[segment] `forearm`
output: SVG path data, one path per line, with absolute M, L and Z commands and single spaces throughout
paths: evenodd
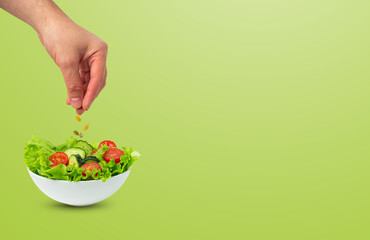
M 35 29 L 39 35 L 49 26 L 53 24 L 58 21 L 62 21 L 66 22 L 71 21 L 62 11 L 52 0 L 0 0 L 0 8 L 1 8 L 18 18 L 27 23 Z

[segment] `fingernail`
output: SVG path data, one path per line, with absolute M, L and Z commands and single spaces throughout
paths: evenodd
M 81 104 L 81 99 L 79 98 L 71 98 L 70 101 L 70 105 L 74 108 L 79 109 L 77 108 L 81 108 L 82 102 Z

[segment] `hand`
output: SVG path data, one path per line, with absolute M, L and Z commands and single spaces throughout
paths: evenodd
M 107 73 L 106 66 L 107 48 L 107 44 L 91 33 L 76 24 L 51 0 L 0 0 L 0 7 L 27 23 L 35 29 L 38 34 L 41 41 L 49 54 L 60 68 L 62 72 L 67 88 L 68 97 L 66 103 L 76 109 L 77 114 L 81 114 L 89 109 L 94 100 L 105 86 Z
M 106 84 L 107 71 L 106 67 L 107 49 L 108 47 L 106 43 L 96 36 L 76 24 L 69 19 L 52 20 L 39 31 L 39 38 L 49 54 L 61 70 L 66 84 L 68 96 L 66 103 L 76 109 L 77 114 L 81 115 L 85 111 L 89 109 L 92 103 Z

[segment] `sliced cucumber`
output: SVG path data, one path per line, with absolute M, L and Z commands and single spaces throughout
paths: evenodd
M 86 153 L 83 149 L 74 147 L 74 148 L 67 149 L 65 152 L 68 156 L 69 159 L 72 155 L 79 155 L 82 159 L 85 158 L 86 154 Z
M 86 154 L 87 155 L 88 155 L 93 151 L 93 147 L 88 143 L 87 142 L 82 140 L 78 140 L 75 144 L 74 147 L 76 148 L 80 148 L 84 150 Z
M 83 164 L 92 163 L 92 162 L 97 163 L 99 162 L 99 159 L 94 156 L 89 156 L 87 157 L 83 160 Z
M 79 168 L 79 163 L 77 157 L 82 158 L 78 155 L 73 155 L 69 158 L 68 165 L 69 167 L 70 165 L 76 168 Z
M 79 156 L 81 155 L 75 155 L 77 159 L 78 163 L 80 167 L 83 165 L 83 159 Z

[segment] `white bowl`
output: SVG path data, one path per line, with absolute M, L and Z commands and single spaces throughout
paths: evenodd
M 129 170 L 123 173 L 110 178 L 105 183 L 100 180 L 94 180 L 73 182 L 62 180 L 55 180 L 46 178 L 38 175 L 34 173 L 27 169 L 32 179 L 38 188 L 46 195 L 52 199 L 59 202 L 70 205 L 75 206 L 86 206 L 94 204 L 103 200 L 109 197 L 115 193 L 123 184 L 127 178 L 131 170 Z

